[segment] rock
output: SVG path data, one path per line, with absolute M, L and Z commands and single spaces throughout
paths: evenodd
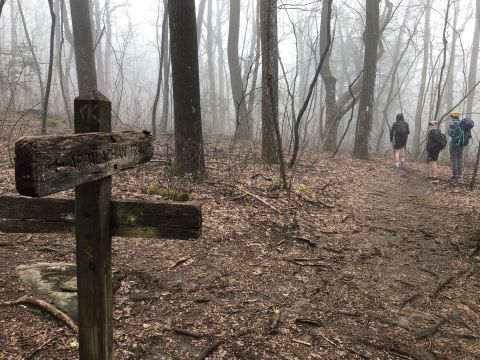
M 78 307 L 77 296 L 76 265 L 72 263 L 61 262 L 55 263 L 37 263 L 29 265 L 19 265 L 16 269 L 22 282 L 29 286 L 36 292 L 50 299 L 55 306 L 76 320 Z M 125 276 L 113 268 L 112 273 L 112 283 L 114 292 L 119 288 L 121 279 Z

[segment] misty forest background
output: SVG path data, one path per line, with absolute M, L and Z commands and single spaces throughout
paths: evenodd
M 353 152 L 356 157 L 365 158 L 372 154 L 387 155 L 390 148 L 388 133 L 397 113 L 403 112 L 412 132 L 407 149 L 411 158 L 423 159 L 428 119 L 437 119 L 445 130 L 449 112 L 455 108 L 475 120 L 479 110 L 477 84 L 480 13 L 480 1 L 468 0 L 332 1 L 244 1 L 198 0 L 196 4 L 196 15 L 203 136 L 224 135 L 246 143 L 258 143 L 266 136 L 262 118 L 262 91 L 271 79 L 262 79 L 262 33 L 269 18 L 261 14 L 261 3 L 270 3 L 276 15 L 277 46 L 272 53 L 278 60 L 278 76 L 274 80 L 278 88 L 278 124 L 286 161 L 293 165 L 298 152 L 307 149 Z M 155 135 L 174 132 L 171 66 L 166 1 L 142 1 L 92 0 L 90 12 L 99 90 L 111 100 L 115 126 L 148 129 Z M 3 0 L 0 21 L 0 103 L 0 137 L 6 139 L 13 130 L 5 124 L 8 116 L 18 119 L 26 113 L 44 115 L 38 130 L 48 133 L 60 123 L 72 127 L 73 98 L 78 95 L 70 7 L 65 0 Z M 467 153 L 476 154 L 477 140 Z

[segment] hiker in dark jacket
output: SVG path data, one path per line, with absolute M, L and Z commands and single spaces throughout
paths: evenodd
M 428 161 L 430 165 L 430 175 L 428 179 L 436 180 L 438 176 L 438 166 L 437 162 L 439 154 L 442 149 L 442 135 L 437 123 L 435 120 L 429 121 L 428 132 L 427 145 Z
M 396 115 L 396 120 L 392 126 L 390 130 L 390 140 L 393 144 L 395 160 L 395 170 L 399 170 L 401 166 L 405 164 L 405 148 L 407 141 L 408 136 L 410 132 L 408 123 L 404 119 L 402 112 Z

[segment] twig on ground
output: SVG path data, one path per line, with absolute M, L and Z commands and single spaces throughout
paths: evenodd
M 297 318 L 294 323 L 306 325 L 315 326 L 319 327 L 322 326 L 322 323 L 318 320 L 306 318 Z
M 172 331 L 178 334 L 179 334 L 191 337 L 197 339 L 199 339 L 203 337 L 204 335 L 200 333 L 196 333 L 196 332 L 185 329 L 175 327 L 171 329 L 173 330 Z
M 192 258 L 190 257 L 186 257 L 182 258 L 178 260 L 172 265 L 171 264 L 170 269 L 172 269 L 186 262 Z
M 430 296 L 431 297 L 435 299 L 438 295 L 450 282 L 466 273 L 470 268 L 470 266 L 469 266 L 465 268 L 452 275 L 451 275 L 444 279 L 440 281 L 436 287 L 432 292 Z
M 223 342 L 223 340 L 217 340 L 203 350 L 202 351 L 196 359 L 199 360 L 203 360 L 206 358 L 218 348 Z
M 25 360 L 29 360 L 33 358 L 36 354 L 53 340 L 53 338 L 51 338 L 47 340 L 39 346 L 27 356 L 23 359 Z
M 76 323 L 66 314 L 52 305 L 42 300 L 29 297 L 25 296 L 13 301 L 8 301 L 0 302 L 0 305 L 8 306 L 21 305 L 31 305 L 36 306 L 43 310 L 44 310 L 63 322 L 70 328 L 73 332 L 78 333 L 78 327 Z
M 239 191 L 244 193 L 246 195 L 250 196 L 254 198 L 260 202 L 274 211 L 278 213 L 280 213 L 280 210 L 269 204 L 269 203 L 262 199 L 258 196 L 246 190 L 240 188 L 236 186 L 230 185 Z
M 296 339 L 292 339 L 292 343 L 293 342 L 304 345 L 308 346 L 312 346 L 312 344 L 308 342 Z
M 419 297 L 421 296 L 421 294 L 417 292 L 415 292 L 406 298 L 402 301 L 399 307 L 400 310 L 402 310 L 406 305 L 407 304 L 413 301 Z
M 312 247 L 316 247 L 318 245 L 315 242 L 315 241 L 302 237 L 296 236 L 294 236 L 294 240 L 295 239 L 299 241 L 303 242 Z

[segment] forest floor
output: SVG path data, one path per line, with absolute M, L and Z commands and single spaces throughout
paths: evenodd
M 141 192 L 145 185 L 161 185 L 187 191 L 192 200 L 202 205 L 204 226 L 201 238 L 193 241 L 115 238 L 113 244 L 113 266 L 126 274 L 114 298 L 114 346 L 116 359 L 194 359 L 212 345 L 211 359 L 480 359 L 480 256 L 471 237 L 480 222 L 480 190 L 469 191 L 464 182 L 455 186 L 448 181 L 449 171 L 446 165 L 441 167 L 441 181 L 426 181 L 427 164 L 411 162 L 399 172 L 393 172 L 392 160 L 381 158 L 359 161 L 343 155 L 332 160 L 327 154 L 305 153 L 294 173 L 292 192 L 277 190 L 277 169 L 263 166 L 257 151 L 238 148 L 225 139 L 209 139 L 205 147 L 209 178 L 202 184 L 169 177 L 172 139 L 166 138 L 156 144 L 155 162 L 113 176 L 113 195 L 119 198 L 161 199 Z M 76 334 L 55 318 L 23 306 L 0 306 L 0 359 L 69 359 L 79 357 L 75 348 Z M 14 300 L 25 295 L 37 296 L 20 282 L 15 271 L 15 266 L 42 261 L 75 261 L 75 241 L 73 236 L 57 234 L 0 234 L 0 301 Z M 7 154 L 0 159 L 0 194 L 14 194 L 14 175 Z

